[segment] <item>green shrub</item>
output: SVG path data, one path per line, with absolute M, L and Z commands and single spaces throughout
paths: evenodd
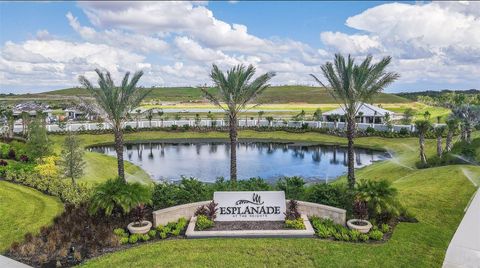
M 117 228 L 115 229 L 114 229 L 113 233 L 116 235 L 120 237 L 126 237 L 124 236 L 128 237 L 128 235 L 124 229 L 122 228 Z
M 360 234 L 359 236 L 359 240 L 363 242 L 367 242 L 369 240 L 369 236 L 366 234 Z
M 129 239 L 129 243 L 132 244 L 138 243 L 137 242 L 139 238 L 137 234 L 133 234 L 131 235 L 130 235 Z
M 334 185 L 326 183 L 318 183 L 306 188 L 306 201 L 321 204 L 332 206 L 340 208 L 347 208 L 351 202 L 348 196 L 347 192 L 347 188 L 343 185 Z
M 150 238 L 151 237 L 147 234 L 143 234 L 139 236 L 141 240 L 145 242 L 149 240 Z
M 182 229 L 176 228 L 171 231 L 172 236 L 176 236 L 180 235 L 180 233 Z
M 151 193 L 149 188 L 139 183 L 126 183 L 119 179 L 111 179 L 100 185 L 94 188 L 94 193 L 90 201 L 89 211 L 93 214 L 103 211 L 107 215 L 111 215 L 115 208 L 116 209 L 120 210 L 125 214 L 141 204 L 151 204 Z
M 169 183 L 159 183 L 155 185 L 154 190 L 152 196 L 153 205 L 155 209 L 159 209 L 189 203 L 202 201 L 211 199 L 211 194 L 208 190 L 205 184 L 201 182 L 194 178 L 186 178 L 184 176 L 179 184 Z
M 305 188 L 304 187 L 305 182 L 303 178 L 294 176 L 295 177 L 284 177 L 278 180 L 276 186 L 278 190 L 283 191 L 284 191 L 287 199 L 302 200 L 304 197 Z
M 201 231 L 202 230 L 204 230 L 213 227 L 214 223 L 212 220 L 208 219 L 209 218 L 203 215 L 201 215 L 197 217 L 196 226 L 197 229 Z
M 294 220 L 285 220 L 285 227 L 289 229 L 294 229 L 301 230 L 305 229 L 305 226 L 302 218 L 298 218 Z
M 177 223 L 177 227 L 180 226 L 179 228 L 182 229 L 184 229 L 187 225 L 188 222 L 187 219 L 186 219 L 182 217 L 182 218 L 179 219 Z
M 120 240 L 120 244 L 123 245 L 129 243 L 129 237 L 128 236 L 126 237 L 121 237 Z
M 325 238 L 323 239 L 330 238 L 332 236 L 332 232 L 330 232 L 330 228 L 324 225 L 320 225 L 316 227 L 316 234 L 321 238 Z
M 368 235 L 369 235 L 369 238 L 373 240 L 377 240 L 377 241 L 382 239 L 383 237 L 383 233 L 379 230 L 374 230 L 370 231 Z
M 157 233 L 157 231 L 153 229 L 149 231 L 148 234 L 151 238 L 155 238 Z
M 350 231 L 348 229 L 344 228 L 345 229 L 341 229 L 340 233 L 341 235 L 341 239 L 342 241 L 346 241 L 347 242 L 351 240 L 350 235 Z
M 59 177 L 43 176 L 35 169 L 35 165 L 31 163 L 10 162 L 10 164 L 0 169 L 3 173 L 4 176 L 7 181 L 11 181 L 25 185 L 47 193 L 51 195 L 59 197 L 63 202 L 78 205 L 88 201 L 92 194 L 92 189 L 85 184 L 81 183 L 73 184 L 70 180 L 66 180 Z
M 386 233 L 390 231 L 390 227 L 389 225 L 384 223 L 384 224 L 381 225 L 379 229 L 381 232 Z
M 165 232 L 160 232 L 159 234 L 161 239 L 166 239 L 167 237 L 167 233 Z
M 164 225 L 158 225 L 156 228 L 157 232 L 159 232 L 159 233 L 164 231 L 165 227 Z
M 351 241 L 357 242 L 358 241 L 359 241 L 361 233 L 357 230 L 350 230 L 350 235 Z

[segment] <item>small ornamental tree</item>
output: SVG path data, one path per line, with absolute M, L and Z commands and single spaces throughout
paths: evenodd
M 35 160 L 40 159 L 52 153 L 51 143 L 48 138 L 47 131 L 42 122 L 43 118 L 37 118 L 33 120 L 29 126 L 27 143 L 26 144 L 26 149 L 30 157 Z
M 64 176 L 71 179 L 74 185 L 77 178 L 78 180 L 83 174 L 83 170 L 85 165 L 84 156 L 84 151 L 80 144 L 80 141 L 77 136 L 72 133 L 70 133 L 65 139 L 63 146 L 61 160 L 62 171 Z

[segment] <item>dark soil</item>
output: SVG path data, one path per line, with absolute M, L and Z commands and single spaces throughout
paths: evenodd
M 284 221 L 236 221 L 220 222 L 216 221 L 214 226 L 206 230 L 211 231 L 218 231 L 239 230 L 286 230 Z
M 365 226 L 368 224 L 366 222 L 358 221 L 353 221 L 352 223 L 358 226 Z

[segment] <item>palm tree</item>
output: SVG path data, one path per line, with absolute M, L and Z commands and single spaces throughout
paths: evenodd
M 142 112 L 142 110 L 140 109 L 136 109 L 135 112 L 136 127 L 138 130 L 139 126 L 139 122 L 140 116 Z
M 361 64 L 355 64 L 354 60 L 349 54 L 346 60 L 342 54 L 336 54 L 334 62 L 328 62 L 321 66 L 322 74 L 329 83 L 325 84 L 314 75 L 311 75 L 320 85 L 327 89 L 330 93 L 341 106 L 345 113 L 345 117 L 347 124 L 348 152 L 348 180 L 349 186 L 352 190 L 355 184 L 354 163 L 354 141 L 356 124 L 355 123 L 355 118 L 363 103 L 371 101 L 373 97 L 379 93 L 387 86 L 400 77 L 398 73 L 384 71 L 391 61 L 391 57 L 384 57 L 378 63 L 372 64 L 372 56 L 367 56 Z
M 214 63 L 210 76 L 216 86 L 219 90 L 219 95 L 212 95 L 206 88 L 201 88 L 208 100 L 225 111 L 228 117 L 229 126 L 230 148 L 231 157 L 230 166 L 230 180 L 235 183 L 237 178 L 236 154 L 237 136 L 237 120 L 239 112 L 245 109 L 247 104 L 253 100 L 267 88 L 269 87 L 268 81 L 275 76 L 275 73 L 269 72 L 259 76 L 255 80 L 250 81 L 255 74 L 256 70 L 251 64 L 247 68 L 243 65 L 238 65 L 227 71 L 226 76 Z
M 446 152 L 450 152 L 452 148 L 453 145 L 452 140 L 453 142 L 453 137 L 455 133 L 458 129 L 460 124 L 460 122 L 458 119 L 454 118 L 451 118 L 446 121 L 447 127 L 447 133 L 445 150 Z
M 262 120 L 262 116 L 266 113 L 263 111 L 258 111 L 258 120 L 257 125 L 261 124 L 260 123 L 261 118 Z
M 425 152 L 425 136 L 428 131 L 432 128 L 432 124 L 427 120 L 419 120 L 415 121 L 415 127 L 417 132 L 419 136 L 420 156 L 421 161 L 423 165 L 426 165 L 427 163 Z
M 480 106 L 468 105 L 462 105 L 457 107 L 452 110 L 452 115 L 460 120 L 462 124 L 461 123 L 462 134 L 461 136 L 463 141 L 466 141 L 469 145 L 471 142 L 471 135 L 473 128 L 480 120 Z
M 147 113 L 146 117 L 149 122 L 149 126 L 151 129 L 152 125 L 153 113 L 153 109 L 149 109 L 148 111 L 147 109 Z
M 14 132 L 15 119 L 14 114 L 12 109 L 7 109 L 4 114 L 7 122 L 7 127 L 8 129 L 6 133 L 7 134 L 7 138 L 13 138 Z
M 163 120 L 165 120 L 161 117 L 165 114 L 164 113 L 163 109 L 161 109 L 157 111 L 157 115 L 158 115 L 162 123 L 161 124 L 162 128 L 163 126 Z
M 442 142 L 442 138 L 446 130 L 446 127 L 444 126 L 439 126 L 435 128 L 435 132 L 437 143 L 437 156 L 441 157 L 443 153 Z
M 127 72 L 124 77 L 121 84 L 118 88 L 114 83 L 109 72 L 104 73 L 97 69 L 96 70 L 98 77 L 98 82 L 99 88 L 95 88 L 90 81 L 83 76 L 79 76 L 79 81 L 90 93 L 95 99 L 100 109 L 106 114 L 107 118 L 113 129 L 115 140 L 115 148 L 117 156 L 118 172 L 119 179 L 126 183 L 123 156 L 123 127 L 125 120 L 126 122 L 128 112 L 139 105 L 144 98 L 151 92 L 151 89 L 142 91 L 136 85 L 144 73 L 141 71 L 136 72 L 130 80 L 130 72 Z
M 22 130 L 23 136 L 27 137 L 27 131 L 30 120 L 30 114 L 28 112 L 24 111 L 21 113 L 22 123 Z

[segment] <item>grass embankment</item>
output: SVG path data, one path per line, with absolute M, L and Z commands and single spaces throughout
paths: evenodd
M 388 150 L 394 153 L 394 157 L 390 160 L 374 164 L 357 171 L 357 179 L 375 179 L 385 178 L 391 181 L 398 190 L 400 199 L 410 211 L 418 217 L 419 223 L 400 223 L 389 242 L 377 244 L 360 244 L 310 239 L 224 239 L 172 240 L 138 246 L 133 249 L 113 253 L 87 262 L 84 267 L 179 266 L 228 266 L 234 263 L 236 267 L 257 266 L 298 266 L 311 267 L 315 266 L 342 267 L 440 267 L 447 247 L 463 215 L 463 210 L 476 189 L 466 176 L 480 183 L 480 167 L 467 165 L 457 165 L 419 170 L 414 167 L 418 157 L 418 142 L 416 138 L 393 139 L 374 137 L 358 138 L 356 144 L 363 147 Z M 259 138 L 275 140 L 292 140 L 345 145 L 346 140 L 342 138 L 314 133 L 295 134 L 284 132 L 266 132 L 242 131 L 239 138 Z M 125 140 L 153 140 L 167 138 L 219 138 L 226 137 L 227 133 L 212 132 L 208 133 L 190 133 L 140 132 L 125 135 Z M 84 135 L 83 139 L 92 144 L 112 141 L 111 135 Z M 427 140 L 427 155 L 434 155 L 435 140 Z
M 301 86 L 293 85 L 291 86 L 273 86 L 265 90 L 258 99 L 258 102 L 263 103 L 286 103 L 295 102 L 314 103 L 318 104 L 325 103 L 337 103 L 328 92 L 323 88 L 319 87 Z M 205 100 L 204 95 L 199 88 L 189 87 L 163 87 L 161 88 L 155 88 L 146 99 L 148 100 L 157 99 L 163 102 L 168 101 L 172 101 L 176 102 L 183 101 L 200 101 Z M 67 88 L 43 93 L 38 95 L 67 96 L 87 96 L 88 94 L 87 90 L 80 88 Z M 374 99 L 374 102 L 379 103 L 407 103 L 412 101 L 407 99 L 393 94 L 381 93 L 378 97 Z M 210 89 L 213 94 L 217 93 L 215 89 Z
M 40 227 L 51 223 L 52 219 L 63 210 L 63 204 L 56 198 L 44 194 L 31 188 L 0 180 L 0 254 L 4 251 L 15 241 L 21 241 L 26 233 L 30 232 L 34 233 L 39 231 Z

